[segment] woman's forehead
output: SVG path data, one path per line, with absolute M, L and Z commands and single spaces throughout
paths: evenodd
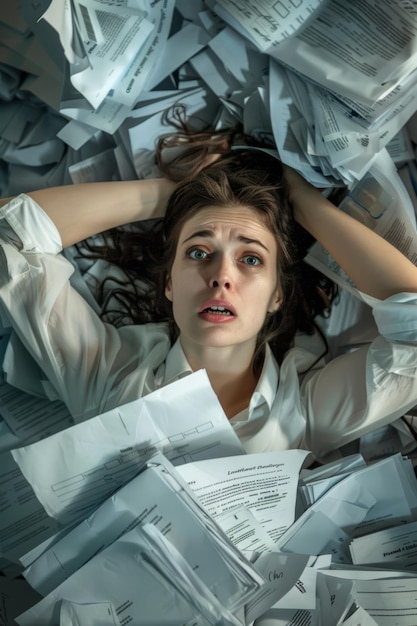
M 225 206 L 211 206 L 202 208 L 184 222 L 182 230 L 182 234 L 188 233 L 196 229 L 205 229 L 216 232 L 222 229 L 227 229 L 241 231 L 253 232 L 266 237 L 268 236 L 274 238 L 273 234 L 260 213 L 254 209 L 245 206 L 227 205 Z

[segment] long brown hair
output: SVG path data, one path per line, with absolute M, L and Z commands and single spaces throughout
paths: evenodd
M 176 130 L 160 138 L 156 152 L 156 159 L 161 171 L 166 177 L 180 182 L 170 199 L 164 220 L 146 224 L 138 223 L 129 228 L 118 228 L 107 234 L 105 248 L 90 247 L 90 252 L 105 259 L 123 270 L 124 279 L 105 278 L 101 285 L 101 301 L 104 316 L 116 324 L 166 321 L 170 326 L 172 341 L 178 336 L 178 330 L 173 319 L 171 303 L 164 297 L 166 278 L 174 260 L 179 235 L 184 223 L 205 206 L 246 206 L 257 212 L 276 239 L 279 252 L 277 262 L 278 275 L 283 292 L 283 302 L 278 312 L 268 315 L 258 340 L 256 368 L 262 363 L 263 347 L 268 341 L 279 363 L 291 345 L 297 331 L 312 334 L 316 328 L 315 318 L 318 314 L 327 315 L 336 293 L 335 284 L 302 261 L 313 239 L 293 218 L 283 166 L 278 159 L 264 151 L 245 147 L 236 148 L 233 144 L 257 146 L 255 140 L 245 137 L 239 127 L 216 131 L 210 127 L 195 130 L 184 118 L 182 108 L 176 108 L 169 120 Z

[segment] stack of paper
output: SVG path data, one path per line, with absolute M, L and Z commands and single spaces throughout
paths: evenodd
M 307 509 L 278 541 L 278 545 L 281 550 L 312 555 L 333 554 L 335 562 L 350 563 L 349 544 L 353 538 L 416 520 L 417 516 L 417 483 L 411 462 L 400 455 L 395 455 L 363 468 L 358 468 L 335 484 L 329 479 L 332 486 Z
M 88 515 L 119 487 L 134 477 L 146 460 L 159 450 L 175 464 L 195 460 L 243 454 L 244 450 L 226 417 L 209 383 L 206 373 L 201 370 L 143 398 L 71 427 L 66 428 L 51 436 L 27 446 L 3 454 L 0 473 L 3 486 L 3 498 L 5 509 L 0 521 L 1 556 L 17 564 L 21 556 L 48 538 L 64 525 L 76 523 Z M 200 409 L 196 415 L 195 393 L 202 401 Z
M 208 620 L 228 617 L 224 623 L 248 623 L 260 615 L 291 588 L 303 571 L 309 557 L 302 555 L 277 554 L 275 540 L 294 522 L 297 487 L 300 468 L 308 456 L 308 451 L 296 450 L 281 453 L 245 454 L 209 386 L 204 372 L 197 372 L 140 400 L 72 427 L 34 444 L 13 451 L 13 456 L 38 498 L 38 520 L 32 516 L 32 550 L 27 540 L 27 529 L 22 528 L 21 539 L 15 534 L 16 549 L 7 553 L 8 558 L 20 556 L 25 578 L 45 599 L 19 619 L 19 623 L 49 624 L 57 619 L 57 603 L 63 599 L 67 610 L 75 612 L 73 605 L 89 605 L 91 613 L 99 600 L 106 600 L 117 616 L 130 588 L 107 577 L 108 567 L 122 583 L 121 571 L 126 549 L 132 552 L 132 565 L 127 564 L 126 576 L 147 576 L 149 567 L 164 571 L 163 587 L 159 586 L 160 574 L 148 582 L 156 594 L 167 588 L 175 603 L 184 596 L 187 611 L 194 595 L 198 593 L 197 614 Z M 163 623 L 165 606 L 161 608 L 150 593 L 155 618 Z M 194 517 L 204 521 L 204 541 L 193 531 Z M 217 553 L 219 549 L 226 564 L 222 578 L 219 572 Z M 146 555 L 145 571 L 131 569 L 139 566 L 137 553 Z M 203 406 L 196 416 L 194 397 L 197 388 Z M 278 567 L 283 572 L 276 581 L 273 573 Z M 163 450 L 166 456 L 151 456 L 156 450 Z M 179 581 L 180 589 L 172 588 L 172 580 Z M 139 614 L 129 605 L 133 620 Z M 22 482 L 23 476 L 15 470 L 16 479 Z M 20 524 L 19 510 L 15 510 L 16 519 Z M 167 457 L 179 466 L 174 469 Z M 248 563 L 256 559 L 256 569 Z M 92 576 L 95 581 L 93 587 L 88 583 Z
M 414 570 L 416 557 L 417 483 L 411 462 L 399 454 L 367 466 L 358 454 L 320 468 L 300 470 L 309 453 L 294 449 L 279 453 L 242 454 L 224 415 L 217 422 L 215 439 L 221 438 L 221 447 L 211 454 L 212 442 L 204 427 L 198 435 L 198 416 L 187 415 L 186 384 L 194 377 L 204 395 L 205 376 L 202 371 L 147 396 L 147 403 L 134 403 L 72 427 L 45 440 L 12 452 L 50 516 L 55 526 L 25 554 L 20 550 L 26 582 L 45 598 L 17 618 L 18 624 L 65 624 L 65 619 L 100 620 L 105 624 L 122 624 L 127 619 L 163 622 L 168 613 L 179 620 L 194 619 L 197 624 L 285 624 L 304 619 L 316 624 L 325 614 L 328 626 L 337 625 L 349 615 L 362 624 L 380 623 L 367 598 L 373 588 L 383 594 L 389 615 L 397 607 L 391 577 L 405 594 L 416 581 L 406 570 Z M 160 440 L 164 406 L 173 407 L 175 395 L 184 414 L 182 428 Z M 208 395 L 205 403 L 214 419 L 216 403 Z M 157 449 L 165 451 L 178 466 L 174 467 L 162 453 L 147 457 Z M 126 444 L 136 429 L 137 444 Z M 184 449 L 184 434 L 192 436 Z M 51 481 L 50 461 L 56 469 Z M 194 421 L 195 429 L 192 433 L 188 420 Z
M 412 6 L 407 3 L 385 2 L 383 6 L 375 0 L 357 0 L 353 3 L 341 3 L 336 0 L 316 0 L 312 2 L 286 3 L 264 2 L 260 5 L 250 0 L 210 0 L 210 5 L 228 23 L 250 40 L 260 51 L 271 56 L 270 77 L 271 116 L 273 122 L 274 112 L 272 105 L 275 98 L 286 94 L 288 105 L 296 109 L 298 117 L 286 118 L 290 123 L 290 129 L 299 145 L 303 145 L 306 157 L 312 163 L 326 163 L 330 174 L 332 169 L 344 178 L 361 178 L 378 152 L 388 144 L 417 109 L 416 63 L 417 59 L 417 24 Z M 282 124 L 282 119 L 278 118 L 276 124 Z
M 390 625 L 408 626 L 415 622 L 417 581 L 416 570 L 416 507 L 417 503 L 416 478 L 409 461 L 399 456 L 395 456 L 374 465 L 365 466 L 359 456 L 355 455 L 342 461 L 314 470 L 303 470 L 300 479 L 300 489 L 310 494 L 312 503 L 278 542 L 277 546 L 284 554 L 296 556 L 301 551 L 311 555 L 309 560 L 294 586 L 254 621 L 256 626 L 289 626 L 293 624 L 325 624 L 329 626 L 359 626 Z
M 338 186 L 360 180 L 385 146 L 398 164 L 416 160 L 405 125 L 417 111 L 416 54 L 416 24 L 411 3 L 388 0 L 382 5 L 376 0 L 356 0 L 346 5 L 334 0 L 303 0 L 297 3 L 243 0 L 197 0 L 191 4 L 183 0 L 121 0 L 117 2 L 44 0 L 35 4 L 27 0 L 12 0 L 6 9 L 0 9 L 0 98 L 5 101 L 3 118 L 20 113 L 27 120 L 23 138 L 16 123 L 0 130 L 2 141 L 0 179 L 3 195 L 33 188 L 81 180 L 126 179 L 147 175 L 142 159 L 155 148 L 155 139 L 167 129 L 161 126 L 161 114 L 177 101 L 186 104 L 189 114 L 215 125 L 243 124 L 245 131 L 276 146 L 283 161 L 295 167 L 317 186 Z
M 185 623 L 198 616 L 198 624 L 240 624 L 245 604 L 259 592 L 264 580 L 238 552 L 194 499 L 178 478 L 172 465 L 162 456 L 155 456 L 133 480 L 103 503 L 92 516 L 51 547 L 34 562 L 30 577 L 31 584 L 45 595 L 43 600 L 17 618 L 17 623 L 37 626 L 56 623 L 62 599 L 75 604 L 93 604 L 105 601 L 113 605 L 119 620 L 137 623 Z
M 315 598 L 311 591 L 312 578 L 303 577 L 295 588 L 299 592 L 290 599 L 289 593 L 284 604 L 278 603 L 255 621 L 255 626 L 289 626 L 293 624 L 326 624 L 326 626 L 371 626 L 409 626 L 415 622 L 415 593 L 417 589 L 417 578 L 408 576 L 400 571 L 387 572 L 376 569 L 339 569 L 334 567 L 326 568 L 319 565 L 319 569 L 311 568 L 314 578 Z

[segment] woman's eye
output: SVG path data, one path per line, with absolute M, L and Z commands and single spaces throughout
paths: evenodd
M 255 266 L 261 264 L 261 260 L 259 257 L 252 255 L 245 255 L 242 259 L 244 263 L 248 264 L 246 265 Z
M 188 254 L 189 257 L 194 260 L 203 260 L 207 257 L 207 253 L 204 251 L 200 249 L 196 248 L 189 251 Z

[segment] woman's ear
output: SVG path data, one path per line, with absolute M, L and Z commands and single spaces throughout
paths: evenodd
M 277 311 L 280 307 L 282 303 L 283 298 L 282 293 L 280 289 L 277 289 L 275 293 L 271 299 L 270 304 L 268 308 L 268 313 L 273 313 Z
M 166 280 L 165 289 L 165 296 L 171 303 L 172 301 L 172 284 L 171 277 L 172 276 L 168 275 Z

